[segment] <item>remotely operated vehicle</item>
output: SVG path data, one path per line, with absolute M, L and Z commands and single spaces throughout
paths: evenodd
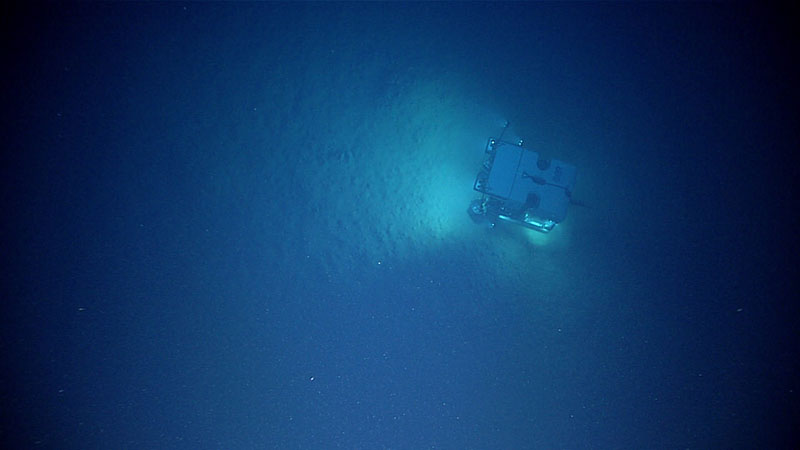
M 497 220 L 501 220 L 521 225 L 543 233 L 548 233 L 564 220 L 569 207 L 576 178 L 576 167 L 556 159 L 544 159 L 536 152 L 523 147 L 521 140 L 513 143 L 502 139 L 508 127 L 507 121 L 499 138 L 489 138 L 485 150 L 485 158 L 481 169 L 474 182 L 474 190 L 482 195 L 470 203 L 468 210 L 470 217 L 477 223 L 489 223 L 493 228 Z

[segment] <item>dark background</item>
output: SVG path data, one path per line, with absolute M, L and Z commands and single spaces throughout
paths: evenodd
M 797 363 L 796 151 L 798 146 L 796 15 L 746 4 L 294 4 L 41 4 L 3 7 L 2 297 L 3 301 L 0 441 L 8 448 L 789 448 L 798 446 Z M 458 194 L 453 203 L 459 214 L 433 219 L 444 189 L 469 196 L 483 141 L 500 126 L 482 117 L 504 118 L 539 148 L 579 166 L 577 191 L 591 207 L 574 211 L 547 245 L 533 244 L 513 230 L 476 231 Z M 465 141 L 470 153 L 440 144 Z

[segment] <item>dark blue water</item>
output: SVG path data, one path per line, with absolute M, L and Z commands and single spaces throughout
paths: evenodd
M 3 302 L 0 440 L 5 448 L 456 448 L 795 448 L 798 443 L 796 230 L 793 154 L 798 147 L 797 34 L 787 11 L 744 5 L 676 4 L 192 4 L 44 5 L 5 8 L 3 34 L 2 272 Z M 486 138 L 499 132 L 504 120 L 537 151 L 578 166 L 577 206 L 546 240 L 504 225 L 490 231 L 474 225 L 466 213 Z

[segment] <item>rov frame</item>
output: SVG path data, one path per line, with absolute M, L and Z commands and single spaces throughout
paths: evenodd
M 565 218 L 576 180 L 576 167 L 561 161 L 540 158 L 539 153 L 523 147 L 522 140 L 514 143 L 502 139 L 508 126 L 507 122 L 499 138 L 489 138 L 485 148 L 485 157 L 481 169 L 475 178 L 473 189 L 481 194 L 480 198 L 474 200 L 469 204 L 468 213 L 475 222 L 482 223 L 489 222 L 493 227 L 498 220 L 514 223 L 544 233 L 550 232 Z

